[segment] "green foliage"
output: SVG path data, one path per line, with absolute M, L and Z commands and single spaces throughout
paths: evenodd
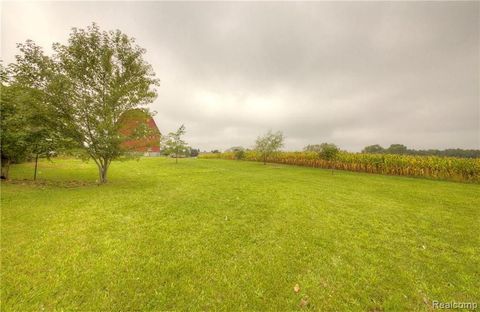
M 119 163 L 111 168 L 110 183 L 100 188 L 90 183 L 96 176 L 96 165 L 75 160 L 59 160 L 44 164 L 37 185 L 22 180 L 31 176 L 31 164 L 14 165 L 11 170 L 12 182 L 2 183 L 1 192 L 2 224 L 2 311 L 184 311 L 302 311 L 299 305 L 302 295 L 308 295 L 311 306 L 303 311 L 428 311 L 431 300 L 476 300 L 480 286 L 478 249 L 480 209 L 480 185 L 355 173 L 340 171 L 333 175 L 328 171 L 302 167 L 277 165 L 265 166 L 255 162 L 187 159 L 175 165 L 165 158 L 143 158 L 139 161 Z M 292 290 L 296 284 L 300 284 L 300 294 Z
M 46 116 L 42 100 L 42 93 L 37 90 L 26 86 L 16 80 L 11 66 L 8 70 L 2 66 L 0 70 L 2 70 L 0 127 L 1 139 L 2 177 L 8 178 L 9 163 L 18 163 L 26 160 L 32 156 L 36 158 L 43 157 L 49 158 L 52 154 L 59 152 L 68 145 L 69 141 L 51 127 Z
M 13 67 L 16 80 L 24 86 L 37 90 L 41 94 L 42 106 L 45 110 L 44 115 L 48 117 L 55 130 L 75 142 L 78 148 L 85 150 L 86 154 L 96 162 L 99 170 L 99 183 L 105 183 L 107 179 L 107 171 L 112 160 L 117 159 L 126 153 L 120 144 L 129 139 L 121 134 L 119 121 L 123 113 L 152 102 L 156 96 L 154 88 L 158 83 L 151 66 L 144 61 L 143 56 L 145 50 L 136 45 L 135 40 L 118 31 L 101 31 L 95 23 L 85 29 L 73 28 L 67 44 L 53 44 L 54 54 L 51 58 L 44 55 L 42 49 L 30 41 L 19 45 L 21 55 L 17 55 L 17 62 Z
M 362 153 L 379 154 L 404 154 L 411 155 L 434 156 L 454 157 L 471 158 L 480 158 L 480 150 L 476 149 L 451 149 L 439 150 L 435 149 L 421 150 L 410 149 L 403 145 L 399 144 L 392 144 L 389 148 L 385 149 L 381 146 L 377 144 L 369 146 L 363 148 Z
M 165 135 L 162 139 L 163 150 L 164 154 L 173 156 L 176 158 L 176 162 L 178 162 L 178 156 L 188 156 L 190 153 L 190 149 L 185 141 L 182 140 L 182 136 L 186 133 L 185 126 L 181 125 L 175 132 L 170 132 L 166 137 Z
M 257 152 L 261 154 L 264 164 L 267 162 L 268 157 L 279 151 L 283 147 L 284 143 L 284 138 L 283 133 L 279 131 L 273 134 L 272 131 L 268 131 L 268 133 L 263 136 L 258 137 L 255 143 L 255 147 L 254 148 Z
M 191 148 L 190 151 L 190 157 L 197 157 L 199 155 L 200 151 L 199 149 Z
M 401 144 L 391 144 L 390 147 L 385 150 L 386 153 L 389 154 L 407 154 L 407 148 L 405 145 Z
M 7 86 L 3 80 L 1 87 L 0 120 L 0 144 L 2 167 L 1 177 L 8 180 L 9 174 L 9 167 L 11 163 L 17 163 L 25 160 L 29 155 L 31 150 L 29 144 L 30 138 L 30 134 L 28 130 L 28 120 L 27 107 L 21 102 L 16 101 L 17 98 L 20 91 L 16 86 Z
M 235 146 L 230 148 L 225 151 L 227 153 L 234 153 L 236 161 L 237 160 L 241 160 L 245 158 L 245 149 L 241 146 Z
M 238 160 L 243 160 L 245 157 L 245 151 L 243 149 L 239 149 L 234 152 L 235 156 L 235 159 Z
M 305 152 L 313 152 L 318 153 L 319 157 L 326 160 L 334 160 L 340 151 L 338 147 L 334 144 L 330 143 L 323 143 L 321 144 L 307 145 L 304 149 Z
M 377 144 L 373 145 L 367 146 L 362 150 L 362 153 L 373 154 L 378 154 L 385 153 L 385 149 L 381 146 Z
M 335 144 L 327 143 L 323 143 L 320 145 L 320 149 L 319 154 L 320 158 L 327 160 L 334 160 L 337 156 L 340 150 L 339 149 Z

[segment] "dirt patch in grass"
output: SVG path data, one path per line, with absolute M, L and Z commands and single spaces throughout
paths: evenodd
M 12 179 L 6 181 L 2 179 L 2 183 L 5 183 L 17 185 L 25 185 L 43 188 L 46 187 L 52 187 L 75 188 L 88 186 L 97 185 L 97 183 L 90 181 L 68 180 L 64 181 L 46 180 L 41 179 L 36 181 L 25 179 Z

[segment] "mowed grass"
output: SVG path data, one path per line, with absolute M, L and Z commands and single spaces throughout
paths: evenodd
M 26 181 L 1 183 L 1 220 L 2 266 L 1 295 L 3 311 L 57 310 L 106 311 L 153 310 L 236 310 L 281 311 L 303 309 L 331 311 L 376 311 L 431 310 L 432 301 L 480 302 L 480 185 L 345 172 L 248 162 L 220 160 L 181 159 L 177 165 L 172 159 L 146 158 L 137 161 L 112 163 L 108 185 L 98 186 L 92 184 L 97 178 L 96 165 L 75 160 L 58 160 L 41 163 L 39 178 L 49 182 L 33 184 Z M 33 164 L 21 164 L 10 169 L 13 180 L 31 179 Z M 297 294 L 293 289 L 296 283 L 301 287 Z

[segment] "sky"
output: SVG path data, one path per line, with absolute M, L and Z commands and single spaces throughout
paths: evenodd
M 154 118 L 162 133 L 169 133 L 185 123 L 187 131 L 185 138 L 191 146 L 202 150 L 225 149 L 234 146 L 252 147 L 256 138 L 269 130 L 284 132 L 286 150 L 301 150 L 305 145 L 331 142 L 348 151 L 359 151 L 365 146 L 375 144 L 387 145 L 400 143 L 416 149 L 480 148 L 480 2 L 173 2 L 9 2 L 1 1 L 1 59 L 6 63 L 13 62 L 17 44 L 30 38 L 50 53 L 53 42 L 65 43 L 72 27 L 84 28 L 94 22 L 104 30 L 118 29 L 136 39 L 138 45 L 146 49 L 145 60 L 150 63 L 161 82 L 157 99 L 148 107 L 157 112 Z

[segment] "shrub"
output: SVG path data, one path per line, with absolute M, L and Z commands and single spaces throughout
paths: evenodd
M 240 149 L 234 152 L 235 158 L 237 160 L 243 160 L 245 157 L 245 151 L 242 149 Z

